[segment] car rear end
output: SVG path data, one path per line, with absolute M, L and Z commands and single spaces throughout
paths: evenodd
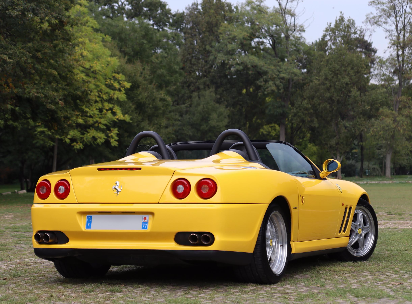
M 91 263 L 96 262 L 110 264 L 130 264 L 141 265 L 154 263 L 198 260 L 219 262 L 242 265 L 249 263 L 253 251 L 261 221 L 268 205 L 256 203 L 256 194 L 245 197 L 240 192 L 237 197 L 232 189 L 225 191 L 226 185 L 230 185 L 235 178 L 239 180 L 239 185 L 245 182 L 251 174 L 256 176 L 259 167 L 256 163 L 246 167 L 247 162 L 229 153 L 222 157 L 227 160 L 220 166 L 216 166 L 216 160 L 223 156 L 214 156 L 211 160 L 187 162 L 154 160 L 144 162 L 120 161 L 89 166 L 43 176 L 39 181 L 32 210 L 33 244 L 36 255 L 42 258 L 53 260 L 72 257 Z

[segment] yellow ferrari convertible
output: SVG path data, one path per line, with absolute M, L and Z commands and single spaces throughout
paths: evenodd
M 339 162 L 332 159 L 325 160 L 322 172 L 306 157 L 290 144 L 278 141 L 251 141 L 241 130 L 225 130 L 215 141 L 177 143 L 166 145 L 157 133 L 149 131 L 139 133 L 132 141 L 124 158 L 112 162 L 96 164 L 41 176 L 37 185 L 32 210 L 33 240 L 34 252 L 38 257 L 52 261 L 60 274 L 67 278 L 78 278 L 106 274 L 111 265 L 143 265 L 181 262 L 185 263 L 210 262 L 234 265 L 237 276 L 244 281 L 270 284 L 278 282 L 285 271 L 288 261 L 304 256 L 331 253 L 346 261 L 364 261 L 372 255 L 378 239 L 378 222 L 366 191 L 352 182 L 326 178 L 341 167 Z M 147 151 L 137 152 L 141 138 L 152 137 L 157 142 Z M 227 140 L 227 136 L 237 136 L 239 141 Z

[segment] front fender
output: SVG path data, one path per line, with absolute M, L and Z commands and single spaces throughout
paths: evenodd
M 341 180 L 333 180 L 333 182 L 337 184 L 340 188 L 342 192 L 342 201 L 345 205 L 352 206 L 356 206 L 360 198 L 363 197 L 367 198 L 367 201 L 370 202 L 369 197 L 367 193 L 363 188 L 356 184 L 352 182 Z

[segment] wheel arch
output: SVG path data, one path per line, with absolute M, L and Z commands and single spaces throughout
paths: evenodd
M 288 217 L 289 221 L 291 220 L 291 214 L 290 205 L 288 201 L 284 196 L 280 195 L 276 197 L 275 197 L 269 205 L 276 204 L 282 208 L 285 212 Z
M 292 212 L 290 204 L 286 197 L 282 195 L 278 195 L 280 196 L 275 197 L 268 206 L 268 208 L 272 205 L 276 204 L 277 205 L 283 210 L 285 215 L 288 218 L 284 219 L 288 222 L 286 222 L 287 228 L 289 231 L 290 237 L 292 237 L 292 230 L 293 232 L 292 225 Z
M 370 204 L 370 200 L 368 195 L 365 193 L 363 194 L 362 194 L 358 201 L 361 199 L 362 199 L 366 201 Z

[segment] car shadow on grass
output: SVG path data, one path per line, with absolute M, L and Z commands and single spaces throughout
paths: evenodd
M 203 286 L 208 285 L 214 285 L 218 283 L 222 284 L 226 283 L 231 284 L 238 282 L 231 267 L 212 265 L 213 264 L 201 265 L 181 265 L 147 266 L 143 267 L 131 266 L 112 267 L 111 271 L 106 276 L 103 280 L 114 282 L 126 282 L 163 285 L 188 285 L 186 284 Z
M 102 283 L 110 285 L 124 284 L 126 285 L 143 284 L 147 286 L 194 286 L 205 287 L 219 285 L 244 285 L 245 283 L 238 280 L 235 275 L 232 267 L 212 264 L 206 264 L 190 265 L 184 264 L 182 265 L 169 265 L 147 266 L 143 267 L 139 266 L 113 266 L 106 276 L 98 278 L 94 277 L 87 279 L 76 280 L 74 279 L 61 279 L 67 284 Z M 339 263 L 338 261 L 328 256 L 317 256 L 315 257 L 308 257 L 295 260 L 289 262 L 285 275 L 281 282 L 287 283 L 291 279 L 302 276 L 310 276 L 314 268 L 319 267 L 328 267 L 329 265 Z

